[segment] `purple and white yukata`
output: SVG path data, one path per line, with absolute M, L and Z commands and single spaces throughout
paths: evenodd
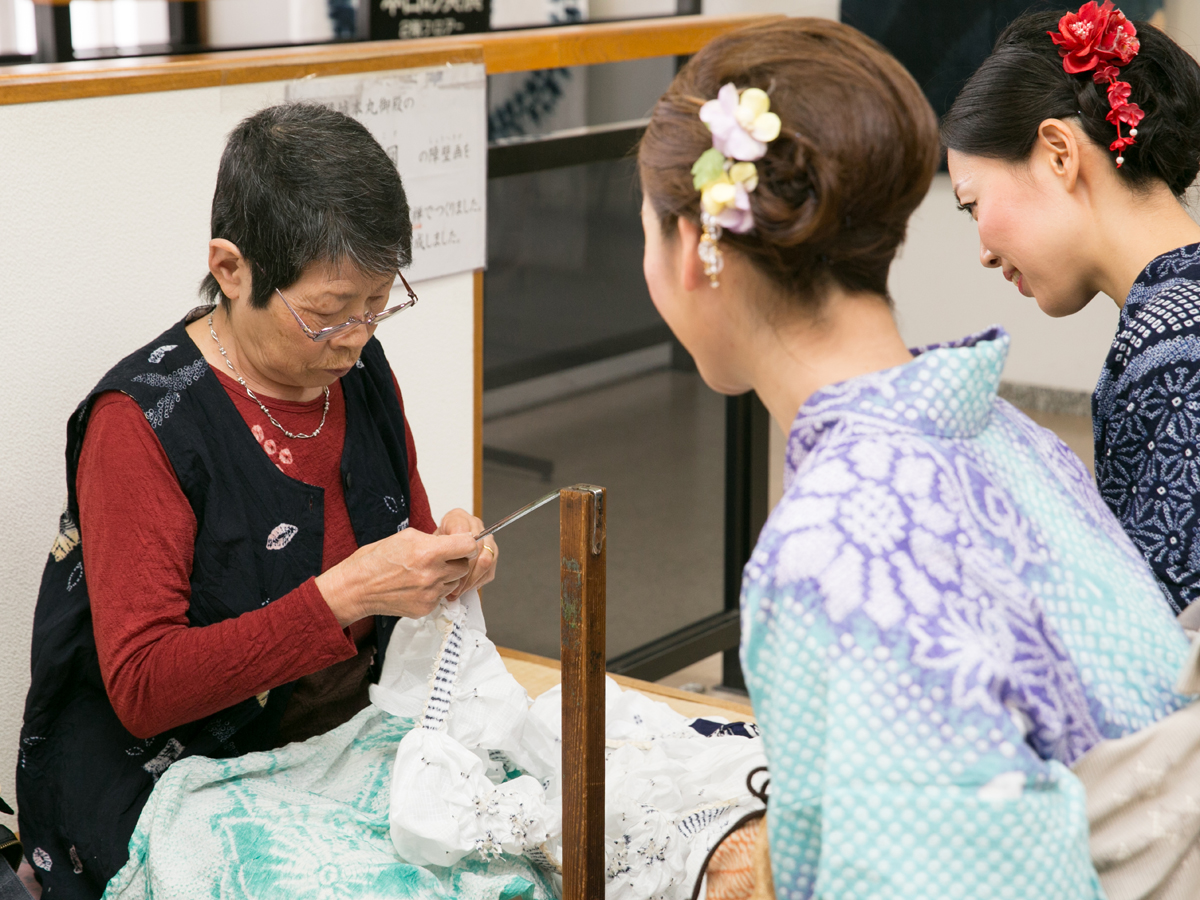
M 771 775 L 769 827 L 775 889 L 780 900 L 795 898 L 1103 898 L 1089 854 L 1083 788 L 1068 768 L 1098 741 L 1135 732 L 1189 702 L 1172 688 L 1189 648 L 1153 575 L 1096 490 L 1088 470 L 1056 437 L 995 396 L 1010 339 L 998 327 L 953 344 L 927 348 L 907 364 L 818 390 L 801 408 L 789 436 L 785 495 L 768 520 L 744 575 L 741 662 L 764 736 Z

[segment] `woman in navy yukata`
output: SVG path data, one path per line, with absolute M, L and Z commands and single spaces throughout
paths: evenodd
M 1096 479 L 1102 496 L 1151 566 L 1174 612 L 1181 613 L 1200 595 L 1200 230 L 1180 202 L 1200 169 L 1200 66 L 1172 40 L 1147 22 L 1131 23 L 1108 3 L 1089 3 L 1074 14 L 1041 13 L 1022 16 L 1003 33 L 992 55 L 967 83 L 943 122 L 942 133 L 958 201 L 978 221 L 982 265 L 995 268 L 1051 317 L 1073 315 L 1103 292 L 1121 308 L 1118 329 L 1092 398 Z
M 366 708 L 398 617 L 416 617 L 494 577 L 498 548 L 473 540 L 483 523 L 463 510 L 449 510 L 436 522 L 417 467 L 416 447 L 396 378 L 375 331 L 418 301 L 400 270 L 411 264 L 412 234 L 407 197 L 396 166 L 361 122 L 314 104 L 286 104 L 262 109 L 235 127 L 222 154 L 213 199 L 204 304 L 118 363 L 90 390 L 67 423 L 67 500 L 37 599 L 17 782 L 26 866 L 50 899 L 95 900 L 128 859 L 130 839 L 153 788 L 171 765 L 190 756 L 230 758 L 272 749 L 328 732 Z M 398 277 L 407 299 L 390 300 Z
M 1200 710 L 1174 688 L 1189 647 L 1147 564 L 1099 495 L 1087 469 L 1059 440 L 995 395 L 1010 341 L 1000 327 L 920 351 L 907 350 L 892 315 L 886 276 L 910 218 L 930 186 L 939 158 L 937 122 L 917 83 L 883 48 L 848 26 L 826 20 L 794 18 L 723 35 L 691 59 L 658 103 L 639 150 L 647 281 L 652 299 L 711 387 L 729 395 L 754 390 L 788 437 L 784 496 L 768 518 L 743 577 L 741 661 L 771 767 L 767 830 L 775 894 L 782 898 L 1039 898 L 1099 900 L 1111 886 L 1089 849 L 1089 812 L 1105 795 L 1076 773 L 1108 748 Z M 1157 882 L 1177 880 L 1195 840 L 1172 843 L 1152 837 L 1135 845 L 1164 860 Z M 1200 792 L 1175 791 L 1194 802 Z

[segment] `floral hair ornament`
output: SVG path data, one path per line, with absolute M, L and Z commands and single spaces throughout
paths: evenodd
M 691 168 L 694 186 L 701 194 L 701 213 L 702 231 L 699 254 L 713 288 L 719 285 L 717 278 L 723 267 L 723 257 L 718 243 L 725 229 L 741 234 L 752 232 L 754 225 L 749 196 L 758 186 L 758 173 L 754 162 L 765 155 L 768 143 L 779 137 L 781 122 L 777 114 L 770 112 L 770 101 L 766 92 L 754 87 L 739 92 L 733 83 L 727 83 L 718 91 L 718 97 L 703 104 L 698 115 L 712 133 L 713 146 L 700 156 Z
M 1110 144 L 1109 149 L 1118 153 L 1116 163 L 1118 168 L 1124 163 L 1123 150 L 1136 143 L 1137 127 L 1146 113 L 1135 103 L 1128 102 L 1132 89 L 1130 83 L 1118 81 L 1119 67 L 1128 64 L 1140 50 L 1136 27 L 1108 0 L 1101 5 L 1093 1 L 1085 4 L 1075 13 L 1067 13 L 1060 20 L 1058 33 L 1048 31 L 1062 58 L 1065 71 L 1070 74 L 1092 73 L 1095 84 L 1107 84 L 1107 96 L 1111 108 L 1105 119 L 1117 127 L 1117 139 Z M 1121 123 L 1130 125 L 1128 137 L 1121 134 Z

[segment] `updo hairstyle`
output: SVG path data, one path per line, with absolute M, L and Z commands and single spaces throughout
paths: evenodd
M 712 144 L 712 135 L 698 116 L 702 103 L 715 98 L 720 87 L 731 81 L 740 91 L 754 86 L 766 91 L 783 128 L 756 165 L 760 183 L 749 195 L 755 227 L 746 235 L 724 231 L 720 245 L 736 249 L 799 303 L 810 308 L 820 301 L 819 293 L 837 285 L 850 292 L 871 292 L 887 297 L 887 271 L 905 234 L 907 220 L 926 194 L 939 159 L 936 117 L 914 79 L 884 48 L 851 27 L 825 19 L 793 18 L 732 32 L 714 40 L 690 60 L 658 102 L 638 152 L 641 185 L 666 234 L 673 234 L 680 216 L 700 226 L 700 194 L 694 186 L 690 167 Z
M 1068 74 L 1048 31 L 1057 32 L 1061 13 L 1030 13 L 1015 20 L 1000 36 L 991 55 L 967 82 L 942 122 L 942 138 L 946 147 L 965 154 L 1015 162 L 1028 161 L 1041 123 L 1049 118 L 1076 119 L 1090 140 L 1106 150 L 1117 135 L 1114 125 L 1105 119 L 1110 109 L 1104 85 L 1095 85 L 1091 72 Z M 1171 39 L 1148 22 L 1135 21 L 1140 50 L 1130 63 L 1120 67 L 1119 79 L 1132 85 L 1131 100 L 1146 112 L 1137 129 L 1136 143 L 1122 151 L 1125 163 L 1115 171 L 1132 188 L 1139 189 L 1161 180 L 1179 198 L 1200 172 L 1200 65 Z

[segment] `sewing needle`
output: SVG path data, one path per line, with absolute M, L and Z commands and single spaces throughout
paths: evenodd
M 494 534 L 503 528 L 559 497 L 561 489 L 556 489 L 550 493 L 517 510 L 473 537 L 477 542 L 487 536 Z

